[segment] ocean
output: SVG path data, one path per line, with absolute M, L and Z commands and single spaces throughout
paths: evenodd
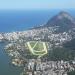
M 32 27 L 38 26 L 44 24 L 52 17 L 57 14 L 61 11 L 63 10 L 51 9 L 53 10 L 24 10 L 26 11 L 22 10 L 23 11 L 17 10 L 10 10 L 12 11 L 8 10 L 7 11 L 5 10 L 0 10 L 0 33 L 5 32 L 6 32 L 21 31 L 26 30 Z M 6 53 L 4 49 L 5 43 L 0 43 L 0 75 L 20 75 L 21 69 L 17 68 L 19 67 L 15 67 L 11 65 L 10 64 L 10 59 L 8 55 Z M 65 11 L 69 12 L 74 18 L 75 16 L 75 10 L 72 9 L 68 10 L 70 9 L 66 10 L 65 8 Z

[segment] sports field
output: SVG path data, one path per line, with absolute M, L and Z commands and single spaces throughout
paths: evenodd
M 37 41 L 30 41 L 26 43 L 29 50 L 33 55 L 38 55 L 36 56 L 40 57 L 44 55 L 47 54 L 47 44 L 45 42 Z

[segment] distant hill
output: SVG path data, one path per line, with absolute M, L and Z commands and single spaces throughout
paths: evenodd
M 75 20 L 69 13 L 62 11 L 50 19 L 48 21 L 44 26 L 50 27 L 50 26 L 54 27 L 52 26 L 59 26 L 59 31 L 66 31 L 74 27 L 75 27 Z

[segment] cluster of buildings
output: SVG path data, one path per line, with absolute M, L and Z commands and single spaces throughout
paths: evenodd
M 27 62 L 26 66 L 23 59 L 25 59 L 26 51 L 25 45 L 26 41 L 33 40 L 40 40 L 47 41 L 49 45 L 49 49 L 52 49 L 50 48 L 54 46 L 52 45 L 58 46 L 62 45 L 63 42 L 69 41 L 73 38 L 72 37 L 68 32 L 59 33 L 55 33 L 55 31 L 59 28 L 57 27 L 44 27 L 42 28 L 29 30 L 20 32 L 14 32 L 10 33 L 0 34 L 0 40 L 7 39 L 5 40 L 10 41 L 10 44 L 7 45 L 6 48 L 9 55 L 15 59 L 12 59 L 12 64 L 16 65 L 17 66 L 23 66 L 25 67 L 24 70 L 25 75 L 67 75 L 67 72 L 74 70 L 75 70 L 75 62 L 72 62 L 72 64 L 69 63 L 69 61 L 41 61 L 41 59 L 28 59 Z M 20 59 L 21 57 L 22 59 L 22 60 Z
M 25 71 L 26 75 L 67 75 L 67 71 L 68 72 L 75 70 L 75 60 L 74 62 L 73 60 L 71 64 L 69 61 L 62 61 L 64 60 L 58 61 L 41 61 L 41 59 L 29 59 L 29 62 L 25 68 Z
M 2 35 L 1 33 L 0 35 L 0 39 L 5 39 L 9 41 L 13 41 L 20 40 L 20 38 L 24 39 L 25 40 L 40 40 L 49 41 L 47 42 L 51 41 L 55 42 L 55 45 L 58 45 L 63 43 L 64 42 L 69 41 L 73 38 L 72 37 L 68 32 L 59 33 L 55 33 L 55 31 L 60 27 L 42 27 L 44 28 L 34 29 L 29 30 L 25 31 L 23 31 L 19 32 L 21 31 L 17 32 L 6 33 Z M 51 44 L 51 43 L 50 42 L 50 44 Z

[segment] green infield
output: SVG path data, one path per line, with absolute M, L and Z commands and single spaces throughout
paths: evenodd
M 38 55 L 36 56 L 40 57 L 44 55 L 47 54 L 47 44 L 45 42 L 37 41 L 30 41 L 26 43 L 28 47 L 28 48 L 33 55 Z

